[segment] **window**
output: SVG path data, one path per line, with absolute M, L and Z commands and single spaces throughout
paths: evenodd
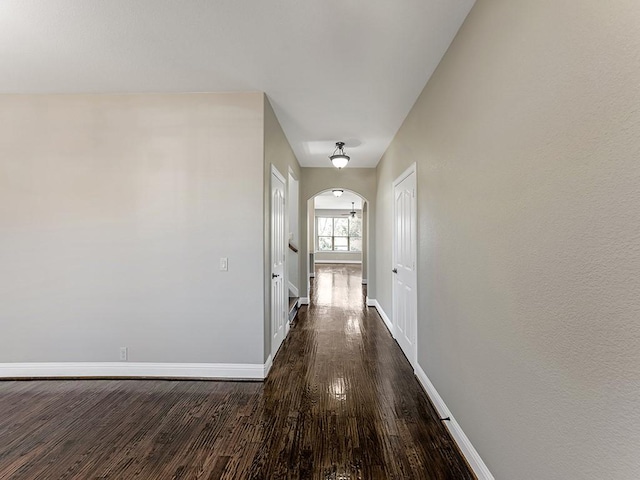
M 360 218 L 344 217 L 328 217 L 317 217 L 317 247 L 319 251 L 356 252 L 361 252 L 362 248 L 362 223 Z

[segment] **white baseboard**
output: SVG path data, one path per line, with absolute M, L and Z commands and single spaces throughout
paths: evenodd
M 371 307 L 375 307 L 390 333 L 393 335 L 394 333 L 393 324 L 389 318 L 376 299 L 372 299 L 366 296 L 366 304 Z
M 494 480 L 493 476 L 455 419 L 420 365 L 416 363 L 415 374 L 421 384 L 434 404 L 441 418 L 445 418 L 449 417 L 451 421 L 443 421 L 463 454 L 479 480 Z M 375 307 L 391 334 L 393 335 L 393 325 L 389 318 L 382 308 L 377 300 L 367 297 L 366 302 L 367 306 Z
M 418 364 L 415 369 L 415 375 L 423 387 L 434 404 L 441 418 L 451 418 L 447 421 L 442 421 L 448 429 L 472 469 L 479 480 L 494 480 L 493 476 L 480 456 L 453 416 L 443 400 L 422 368 Z
M 299 306 L 304 305 L 308 305 L 309 303 L 309 298 L 307 297 L 300 297 L 298 301 L 299 305 Z
M 358 260 L 315 260 L 314 263 L 317 264 L 361 264 L 362 262 Z
M 288 287 L 290 292 L 294 294 L 295 298 L 299 296 L 299 292 L 297 287 L 296 287 L 290 282 L 288 282 Z
M 229 364 L 207 363 L 168 363 L 134 362 L 60 362 L 32 363 L 0 363 L 0 378 L 36 378 L 59 377 L 147 377 L 180 378 L 233 379 L 262 380 L 266 377 L 267 364 Z
M 267 378 L 269 372 L 272 366 L 272 355 L 269 355 L 264 365 L 263 370 L 263 378 Z

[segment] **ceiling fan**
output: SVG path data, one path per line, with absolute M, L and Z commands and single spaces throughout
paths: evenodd
M 342 214 L 342 216 L 348 216 L 352 218 L 360 218 L 357 214 L 357 213 L 355 209 L 355 202 L 350 202 L 352 203 L 352 207 L 351 212 Z

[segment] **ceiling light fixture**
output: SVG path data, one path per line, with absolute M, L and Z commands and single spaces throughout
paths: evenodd
M 345 192 L 341 189 L 333 189 L 332 192 L 335 197 L 339 197 Z
M 349 155 L 345 155 L 344 148 L 345 142 L 336 142 L 336 147 L 332 155 L 328 157 L 336 168 L 341 169 L 345 167 L 348 163 L 350 159 Z
M 350 212 L 346 214 L 341 214 L 344 216 L 348 216 L 352 218 L 356 218 L 357 214 L 357 212 L 355 209 L 355 202 L 351 202 L 352 204 L 352 208 Z

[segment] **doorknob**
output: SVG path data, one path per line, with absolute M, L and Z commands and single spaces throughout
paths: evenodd
M 395 274 L 397 274 L 398 273 L 397 268 L 393 268 L 392 272 Z
M 279 275 L 274 273 L 272 273 L 272 279 L 275 278 L 279 277 Z

